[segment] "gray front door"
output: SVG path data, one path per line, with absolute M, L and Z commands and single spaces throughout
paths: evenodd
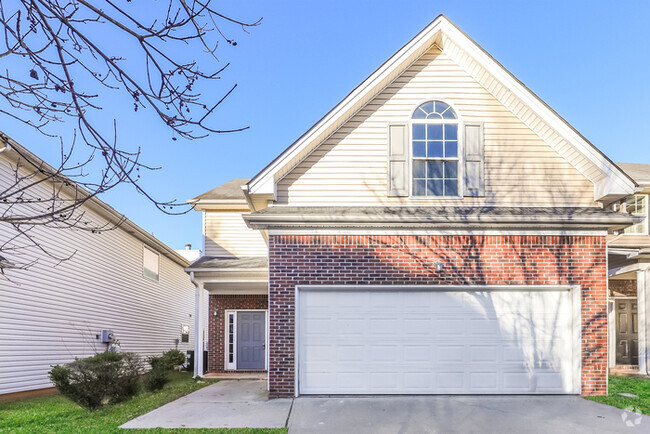
M 265 369 L 265 312 L 261 311 L 249 312 L 241 311 L 237 313 L 237 369 Z
M 638 365 L 638 337 L 637 298 L 632 299 L 615 299 L 616 329 L 616 364 L 623 365 Z

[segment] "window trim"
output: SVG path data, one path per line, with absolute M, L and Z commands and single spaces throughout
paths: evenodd
M 160 254 L 154 250 L 143 244 L 142 261 L 142 276 L 153 281 L 158 282 L 160 281 Z M 157 256 L 158 267 L 158 271 L 155 278 L 145 273 L 145 251 L 148 251 L 147 250 Z M 153 274 L 153 270 L 149 270 L 149 271 Z
M 408 178 L 409 184 L 408 188 L 409 194 L 408 199 L 417 201 L 422 200 L 426 201 L 439 200 L 455 200 L 464 199 L 464 122 L 456 106 L 444 98 L 434 97 L 430 97 L 417 102 L 410 111 L 407 125 L 408 157 Z M 457 137 L 457 148 L 458 156 L 456 160 L 458 164 L 457 172 L 458 176 L 458 196 L 418 196 L 413 194 L 413 164 L 415 157 L 413 155 L 413 123 L 418 124 L 455 124 L 458 126 Z M 413 114 L 418 107 L 427 102 L 438 101 L 446 104 L 453 110 L 456 115 L 456 120 L 442 119 L 419 119 L 414 122 Z M 425 161 L 430 159 L 417 157 L 416 159 Z M 447 161 L 453 159 L 440 158 L 441 161 Z
M 644 198 L 645 202 L 645 214 L 639 213 L 630 213 L 631 215 L 644 216 L 643 226 L 644 228 L 642 233 L 625 232 L 626 227 L 623 231 L 623 236 L 646 236 L 650 235 L 649 226 L 649 221 L 650 213 L 648 207 L 650 204 L 650 195 L 644 194 L 635 194 L 631 196 L 635 198 L 640 197 Z M 625 212 L 628 212 L 627 207 L 627 198 L 623 200 L 623 204 L 625 208 Z M 635 225 L 629 226 L 631 227 Z

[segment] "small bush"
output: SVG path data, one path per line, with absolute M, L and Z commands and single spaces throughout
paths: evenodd
M 134 396 L 138 391 L 138 380 L 143 370 L 143 362 L 137 354 L 127 353 L 104 352 L 88 358 L 78 359 L 70 363 L 55 366 L 50 372 L 50 378 L 60 393 L 83 407 L 90 409 L 95 409 L 107 404 L 113 404 Z
M 162 389 L 169 380 L 169 372 L 178 366 L 184 364 L 186 359 L 185 355 L 180 350 L 170 350 L 165 352 L 160 356 L 154 356 L 147 358 L 151 368 L 144 381 L 145 386 L 148 390 L 153 391 Z
M 184 353 L 178 350 L 172 349 L 162 354 L 163 359 L 167 361 L 168 366 L 169 366 L 173 369 L 179 366 L 184 364 L 186 361 L 186 357 Z
M 150 391 L 154 391 L 162 389 L 169 381 L 169 371 L 164 370 L 160 368 L 152 368 L 147 374 L 144 380 L 144 384 L 146 389 Z

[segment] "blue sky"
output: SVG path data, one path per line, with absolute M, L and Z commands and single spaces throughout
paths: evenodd
M 143 186 L 160 199 L 189 199 L 233 178 L 253 176 L 435 17 L 442 12 L 614 161 L 650 163 L 650 139 L 647 132 L 650 121 L 650 28 L 650 1 L 565 1 L 391 1 L 241 1 L 226 3 L 227 12 L 246 21 L 263 17 L 262 24 L 247 34 L 237 31 L 229 33 L 238 41 L 237 47 L 224 46 L 219 55 L 222 62 L 233 62 L 222 78 L 222 89 L 233 83 L 240 84 L 218 113 L 218 124 L 224 127 L 251 126 L 246 132 L 218 135 L 197 141 L 173 140 L 164 126 L 144 114 L 127 111 L 117 116 L 120 138 L 141 146 L 144 160 L 163 169 L 146 174 Z M 201 246 L 201 219 L 199 211 L 176 217 L 162 214 L 127 185 L 102 196 L 105 201 L 173 248 L 181 248 L 186 243 Z M 57 144 L 4 117 L 0 129 L 51 163 L 56 163 Z

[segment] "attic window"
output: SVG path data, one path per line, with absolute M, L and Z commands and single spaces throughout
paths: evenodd
M 159 281 L 159 255 L 155 252 L 143 245 L 143 275 L 154 280 Z
M 459 197 L 458 172 L 459 165 L 458 148 L 458 121 L 455 111 L 447 104 L 440 101 L 430 101 L 424 103 L 414 110 L 412 117 L 412 195 L 430 197 Z
M 628 197 L 625 202 L 625 210 L 629 213 L 639 216 L 644 217 L 644 220 L 629 227 L 623 230 L 625 234 L 648 235 L 648 218 L 647 195 L 633 195 L 635 196 Z

